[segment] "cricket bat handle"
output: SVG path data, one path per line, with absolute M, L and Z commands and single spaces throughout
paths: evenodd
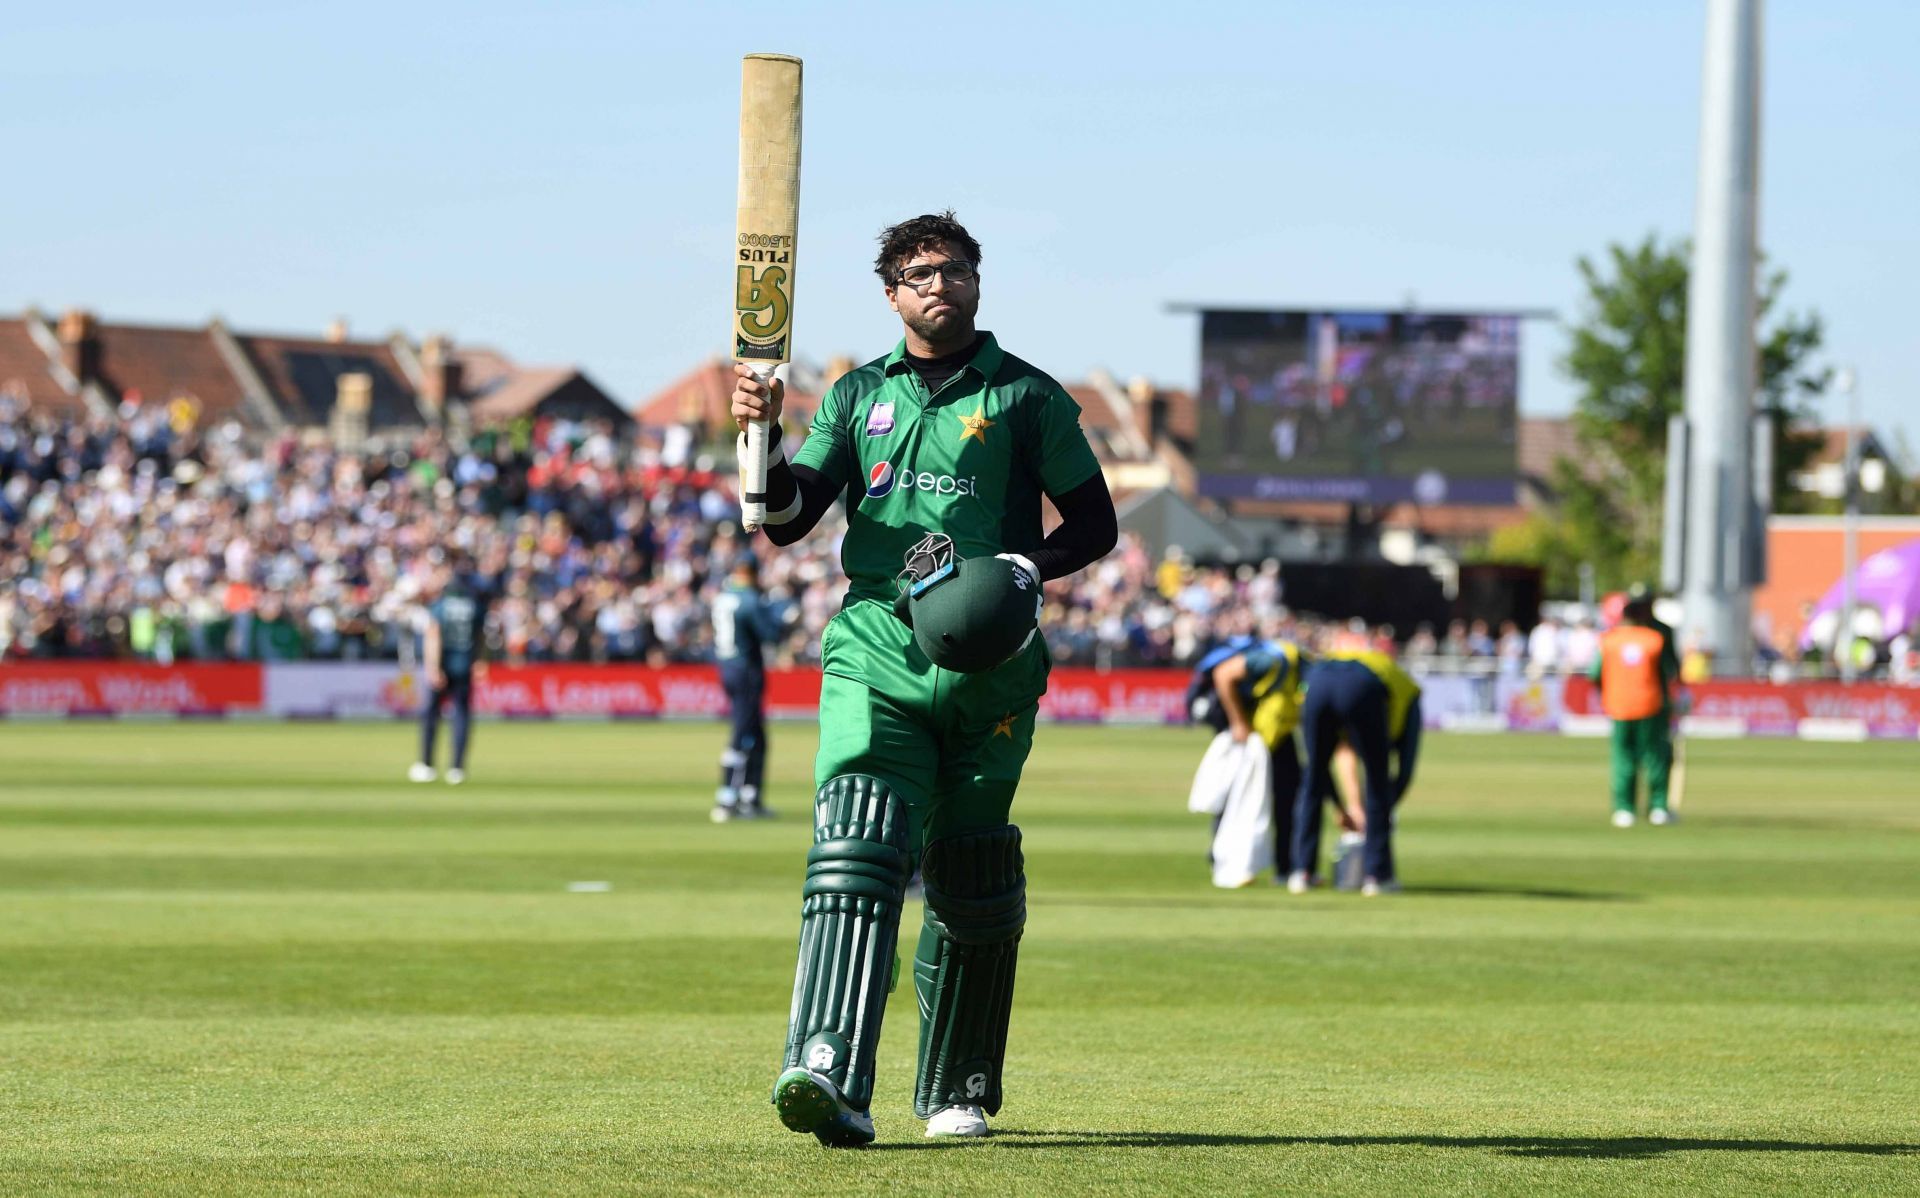
M 765 523 L 768 464 L 769 420 L 764 419 L 748 420 L 745 432 L 745 455 L 740 462 L 742 527 L 745 532 L 752 533 Z M 771 390 L 777 363 L 752 363 L 751 367 L 756 379 Z

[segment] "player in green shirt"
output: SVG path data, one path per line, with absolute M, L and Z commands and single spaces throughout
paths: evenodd
M 841 555 L 851 589 L 822 638 L 821 746 L 816 762 L 815 843 L 809 854 L 796 980 L 785 1062 L 772 1096 L 783 1123 L 830 1146 L 863 1146 L 875 1137 L 870 1114 L 876 1044 L 897 961 L 894 950 L 905 886 L 918 862 L 925 889 L 924 919 L 913 967 L 922 1023 L 914 1109 L 932 1136 L 981 1136 L 1001 1102 L 1001 1069 L 1026 900 L 1019 832 L 1008 820 L 1051 664 L 1044 643 L 1034 634 L 1040 582 L 1071 574 L 1108 553 L 1118 536 L 1112 501 L 1071 399 L 1052 378 L 1003 350 L 974 324 L 981 294 L 980 246 L 948 213 L 914 218 L 882 231 L 876 268 L 904 335 L 892 352 L 841 377 L 825 396 L 791 465 L 778 441 L 770 450 L 767 537 L 778 546 L 798 542 L 837 500 L 849 519 Z M 943 597 L 975 594 L 1035 598 L 1010 641 L 981 660 L 981 646 L 1008 632 L 1006 619 L 962 619 L 958 635 L 906 622 L 925 600 L 896 604 L 910 555 L 914 592 L 952 580 Z M 779 418 L 782 386 L 763 387 L 741 366 L 731 404 L 736 419 Z M 1053 534 L 1042 534 L 1043 494 L 1062 517 Z M 951 562 L 925 552 L 930 537 L 950 539 Z

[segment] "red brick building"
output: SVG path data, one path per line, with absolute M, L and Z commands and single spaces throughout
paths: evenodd
M 76 416 L 110 416 L 122 403 L 187 405 L 201 423 L 235 421 L 254 432 L 332 425 L 344 399 L 370 432 L 426 427 L 451 421 L 485 425 L 540 414 L 605 418 L 625 426 L 632 421 L 623 408 L 575 367 L 524 367 L 493 350 L 457 350 L 447 338 L 431 336 L 418 344 L 399 332 L 383 339 L 354 338 L 340 322 L 319 335 L 283 335 L 235 331 L 217 318 L 202 326 L 154 326 L 104 321 L 83 310 L 70 310 L 55 321 L 31 308 L 17 317 L 0 318 L 0 389 L 34 410 Z

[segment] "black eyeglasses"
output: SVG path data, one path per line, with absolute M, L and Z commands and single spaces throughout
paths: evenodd
M 955 259 L 936 265 L 924 264 L 907 267 L 894 277 L 894 284 L 903 283 L 918 289 L 930 286 L 937 274 L 950 284 L 962 284 L 972 281 L 976 276 L 975 264 L 962 259 Z

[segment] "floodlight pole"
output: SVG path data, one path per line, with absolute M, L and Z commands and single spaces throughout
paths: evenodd
M 1708 0 L 1695 229 L 1689 289 L 1684 404 L 1690 429 L 1683 599 L 1686 632 L 1698 635 L 1719 672 L 1744 673 L 1751 667 L 1751 594 L 1756 530 L 1751 481 L 1752 404 L 1758 375 L 1755 337 L 1759 123 L 1758 112 L 1761 59 L 1760 0 Z
M 1843 465 L 1843 566 L 1840 622 L 1835 635 L 1834 646 L 1841 682 L 1850 683 L 1857 679 L 1852 639 L 1857 605 L 1855 576 L 1858 566 L 1859 478 L 1859 447 L 1856 440 L 1858 423 L 1855 372 L 1846 367 L 1837 373 L 1836 385 L 1845 400 L 1845 431 Z

